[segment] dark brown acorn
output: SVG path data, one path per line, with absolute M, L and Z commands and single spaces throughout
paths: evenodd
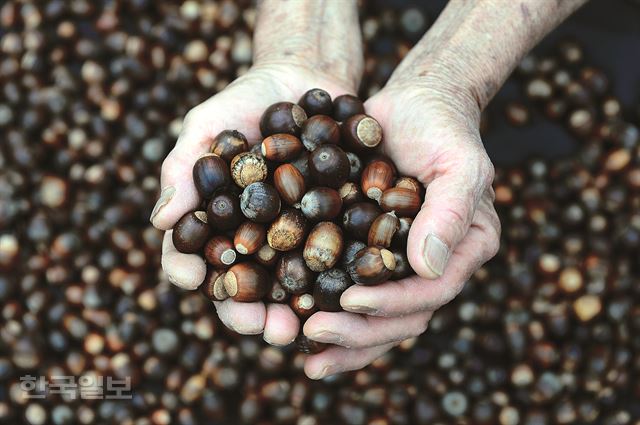
M 398 217 L 396 216 L 394 212 L 387 212 L 377 217 L 371 225 L 368 234 L 368 245 L 373 246 L 379 246 L 387 248 L 391 245 L 392 240 L 400 225 Z
M 211 229 L 207 222 L 207 214 L 203 211 L 196 211 L 185 214 L 174 226 L 172 236 L 172 240 L 175 247 L 180 253 L 195 253 L 200 251 L 209 238 Z
M 301 352 L 307 354 L 317 354 L 323 351 L 327 348 L 327 344 L 311 340 L 301 333 L 295 340 L 296 348 Z
M 403 248 L 399 250 L 392 250 L 394 256 L 395 262 L 395 268 L 392 273 L 390 279 L 393 280 L 399 280 L 415 274 L 414 270 L 412 268 L 409 263 L 407 256 Z
M 382 140 L 382 129 L 379 123 L 373 118 L 364 114 L 357 114 L 346 120 L 342 125 L 342 141 L 348 149 L 358 152 L 374 148 L 380 144 Z
M 351 205 L 357 202 L 361 202 L 365 200 L 365 198 L 358 184 L 351 182 L 347 182 L 339 188 L 339 194 L 341 198 L 344 205 Z
M 364 169 L 361 176 L 361 187 L 364 194 L 368 197 L 377 201 L 379 201 L 384 191 L 392 187 L 395 176 L 395 169 L 387 160 L 377 159 L 370 162 Z
M 282 304 L 287 302 L 289 298 L 289 295 L 278 281 L 274 280 L 272 286 L 270 290 L 267 294 L 267 301 L 274 303 L 278 303 Z
M 217 190 L 227 187 L 231 182 L 231 178 L 229 168 L 226 162 L 221 157 L 211 153 L 203 154 L 195 163 L 192 172 L 194 184 L 200 196 L 206 199 L 210 199 Z
M 285 133 L 299 136 L 302 125 L 307 118 L 307 116 L 303 108 L 290 102 L 278 102 L 268 107 L 263 114 L 260 120 L 260 130 L 263 137 L 279 133 Z
M 240 209 L 243 215 L 250 220 L 262 223 L 270 222 L 279 214 L 281 206 L 280 198 L 276 189 L 272 186 L 263 182 L 256 182 L 247 186 L 242 193 L 240 197 Z
M 394 211 L 399 216 L 414 217 L 420 209 L 422 202 L 419 193 L 409 189 L 393 187 L 384 191 L 379 201 L 380 205 L 385 212 Z
M 399 217 L 399 228 L 395 233 L 392 240 L 392 246 L 399 247 L 405 247 L 407 243 L 410 228 L 413 222 L 413 219 L 409 217 Z
M 324 221 L 331 220 L 339 215 L 342 207 L 342 199 L 339 193 L 334 189 L 326 187 L 316 187 L 307 192 L 303 197 L 300 203 L 300 209 L 307 218 L 313 221 Z
M 243 255 L 250 255 L 256 253 L 264 244 L 266 240 L 266 230 L 264 225 L 250 221 L 244 221 L 237 229 L 234 236 L 233 244 L 237 252 Z
M 305 111 L 308 117 L 311 117 L 317 115 L 331 115 L 333 111 L 333 106 L 331 96 L 324 89 L 314 88 L 303 94 L 298 103 Z
M 317 308 L 321 311 L 334 312 L 338 312 L 342 310 L 340 303 L 340 297 L 345 290 L 354 283 L 349 276 L 344 270 L 337 268 L 333 268 L 318 274 L 314 288 L 313 295 Z
M 320 186 L 328 186 L 336 189 L 343 185 L 347 180 L 349 176 L 350 167 L 348 158 L 344 151 L 338 146 L 329 144 L 318 146 L 309 156 L 309 167 L 310 173 L 316 184 Z
M 349 160 L 350 168 L 349 176 L 349 180 L 356 182 L 360 182 L 363 165 L 362 161 L 358 155 L 352 152 L 346 152 L 347 156 Z
M 208 268 L 204 281 L 199 288 L 205 297 L 212 301 L 222 301 L 228 298 L 229 296 L 224 287 L 224 279 L 225 271 L 212 268 Z
M 311 173 L 309 167 L 309 159 L 310 153 L 304 150 L 301 155 L 289 163 L 297 169 L 304 178 L 305 184 L 308 185 L 312 182 L 312 178 Z
M 231 176 L 236 184 L 242 188 L 244 188 L 253 183 L 258 182 L 263 182 L 268 177 L 268 168 L 264 158 L 260 155 L 252 152 L 244 152 L 237 155 L 232 159 L 230 167 Z
M 307 119 L 302 127 L 301 136 L 300 138 L 305 148 L 309 151 L 313 151 L 319 146 L 325 144 L 338 144 L 340 140 L 340 130 L 338 125 L 331 117 L 324 115 L 317 115 L 308 119 Z
M 348 207 L 343 214 L 342 224 L 345 232 L 354 238 L 363 241 L 367 241 L 370 228 L 375 219 L 383 213 L 379 206 L 369 202 L 358 202 Z
M 204 255 L 207 262 L 217 268 L 226 268 L 235 262 L 237 256 L 235 251 L 233 248 L 233 244 L 231 240 L 225 236 L 217 235 L 208 240 L 204 248 Z
M 302 319 L 308 318 L 318 310 L 315 304 L 315 301 L 313 295 L 306 293 L 302 294 L 292 295 L 290 300 L 289 305 L 296 315 Z
M 275 250 L 267 243 L 266 243 L 254 254 L 254 258 L 257 263 L 266 267 L 270 267 L 274 266 L 277 262 L 279 258 L 279 252 Z
M 291 294 L 299 294 L 310 291 L 317 275 L 308 268 L 300 250 L 283 254 L 279 260 L 275 270 L 275 276 L 285 290 Z
M 300 201 L 304 195 L 306 190 L 305 180 L 303 176 L 296 167 L 290 164 L 281 164 L 275 171 L 273 177 L 274 186 L 275 186 L 282 200 L 287 204 L 291 206 L 298 207 Z
M 345 121 L 352 116 L 358 114 L 362 114 L 365 112 L 363 102 L 357 97 L 353 95 L 346 94 L 336 97 L 333 102 L 333 117 L 335 120 L 340 122 Z
M 258 301 L 263 298 L 271 287 L 271 282 L 267 271 L 260 266 L 252 262 L 244 262 L 233 266 L 226 272 L 224 280 L 224 285 L 227 292 L 232 299 L 239 302 L 253 302 Z
M 214 138 L 211 147 L 210 152 L 219 156 L 228 163 L 237 155 L 243 152 L 246 152 L 250 149 L 246 138 L 243 134 L 236 130 L 224 130 Z
M 264 157 L 271 161 L 280 162 L 288 161 L 298 156 L 303 151 L 304 147 L 301 141 L 297 137 L 290 134 L 275 134 L 265 138 L 261 145 L 261 152 Z
M 307 223 L 305 217 L 300 211 L 293 209 L 284 209 L 278 217 L 272 222 L 267 231 L 267 241 L 270 246 L 277 251 L 289 251 L 294 249 L 301 245 L 304 240 L 307 228 Z
M 355 283 L 366 285 L 376 285 L 387 281 L 391 276 L 396 267 L 394 254 L 387 249 L 370 246 L 358 252 L 348 266 L 347 270 L 350 276 Z
M 321 272 L 329 269 L 335 266 L 342 253 L 343 247 L 343 237 L 341 228 L 334 223 L 325 221 L 317 224 L 311 231 L 307 239 L 303 252 L 303 256 L 307 265 L 312 271 Z
M 224 231 L 234 229 L 239 225 L 242 220 L 239 197 L 230 192 L 222 192 L 215 195 L 208 204 L 206 213 L 209 224 L 214 230 Z
M 365 243 L 359 240 L 353 240 L 348 240 L 345 244 L 341 262 L 342 267 L 346 270 L 347 265 L 354 259 L 356 254 L 361 250 L 367 247 Z

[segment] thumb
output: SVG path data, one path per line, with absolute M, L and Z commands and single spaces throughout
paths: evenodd
M 426 190 L 425 201 L 421 210 L 416 217 L 411 227 L 408 239 L 407 252 L 409 262 L 418 275 L 428 279 L 436 279 L 442 275 L 454 250 L 466 235 L 475 213 L 476 207 L 485 189 L 493 179 L 493 168 L 488 159 L 482 159 L 473 164 L 456 167 L 439 176 L 429 183 Z

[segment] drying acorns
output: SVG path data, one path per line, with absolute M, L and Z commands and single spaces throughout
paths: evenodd
M 224 130 L 212 140 L 211 148 L 196 160 L 193 169 L 193 184 L 202 201 L 198 208 L 185 214 L 174 227 L 173 242 L 178 252 L 201 255 L 210 268 L 201 291 L 208 300 L 219 301 L 286 303 L 302 322 L 316 311 L 341 312 L 340 297 L 352 284 L 375 285 L 413 275 L 406 254 L 406 243 L 410 226 L 423 201 L 424 191 L 419 181 L 410 176 L 402 176 L 394 163 L 376 149 L 383 142 L 383 130 L 376 119 L 366 114 L 362 102 L 353 95 L 342 95 L 334 99 L 323 89 L 310 89 L 295 103 L 285 101 L 269 106 L 251 133 L 259 128 L 263 140 L 250 141 L 237 129 Z M 301 336 L 306 342 L 302 351 L 315 353 L 325 347 Z

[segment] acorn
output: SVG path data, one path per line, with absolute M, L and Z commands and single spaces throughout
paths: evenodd
M 281 206 L 280 198 L 276 189 L 269 184 L 262 182 L 255 182 L 247 186 L 242 193 L 240 197 L 240 209 L 243 215 L 250 220 L 262 223 L 270 222 L 279 214 Z
M 236 130 L 224 130 L 214 138 L 210 150 L 210 152 L 219 156 L 225 161 L 229 162 L 237 155 L 241 153 L 249 151 L 249 146 L 246 138 L 243 134 Z
M 222 301 L 228 298 L 229 296 L 224 287 L 224 277 L 226 273 L 225 271 L 219 270 L 212 268 L 208 268 L 204 281 L 199 288 L 205 297 L 212 301 Z
M 304 319 L 308 318 L 318 310 L 315 304 L 315 301 L 313 295 L 307 293 L 292 295 L 290 300 L 289 305 L 294 312 L 299 318 Z
M 207 221 L 207 214 L 203 211 L 194 211 L 186 214 L 174 225 L 172 236 L 172 240 L 175 247 L 179 252 L 188 254 L 200 251 L 208 239 L 211 231 Z
M 206 213 L 209 225 L 215 230 L 224 231 L 234 229 L 240 224 L 242 217 L 239 198 L 230 192 L 225 191 L 215 195 L 208 204 Z
M 378 122 L 373 118 L 364 114 L 357 114 L 347 119 L 342 125 L 342 140 L 347 148 L 356 152 L 360 152 L 374 148 L 380 144 L 382 140 L 382 128 Z
M 335 98 L 333 102 L 333 117 L 335 120 L 340 122 L 345 121 L 349 118 L 357 114 L 364 114 L 365 111 L 363 103 L 357 96 L 346 94 Z
M 243 255 L 251 255 L 258 251 L 264 244 L 266 240 L 266 230 L 264 225 L 250 221 L 245 221 L 237 228 L 234 237 L 233 244 L 237 252 Z
M 387 281 L 391 276 L 396 267 L 394 254 L 387 249 L 370 246 L 359 251 L 348 265 L 347 270 L 350 276 L 355 283 L 366 285 L 376 285 Z
M 233 244 L 231 240 L 225 236 L 217 235 L 208 240 L 204 248 L 204 255 L 207 262 L 213 266 L 219 268 L 226 268 L 235 262 L 237 254 L 233 248 Z
M 307 218 L 314 221 L 324 221 L 331 220 L 336 217 L 340 213 L 342 206 L 342 199 L 339 193 L 334 189 L 326 187 L 316 187 L 307 192 L 303 197 L 300 203 L 300 209 Z
M 242 188 L 245 188 L 249 185 L 256 182 L 263 182 L 268 177 L 268 168 L 264 158 L 260 155 L 252 152 L 244 152 L 237 155 L 232 159 L 230 167 L 231 176 L 236 184 Z
M 320 186 L 328 186 L 336 189 L 343 185 L 347 180 L 349 176 L 350 167 L 348 158 L 344 151 L 338 146 L 329 144 L 325 144 L 318 147 L 311 153 L 308 160 L 310 173 L 316 184 Z
M 406 254 L 404 249 L 392 250 L 394 256 L 395 262 L 395 268 L 392 273 L 390 277 L 391 280 L 400 280 L 415 274 L 415 272 L 410 265 Z
M 413 222 L 413 218 L 407 217 L 399 217 L 399 227 L 393 236 L 392 241 L 392 246 L 399 247 L 404 247 L 406 246 L 410 229 Z
M 306 191 L 306 184 L 303 176 L 296 167 L 291 164 L 281 164 L 275 171 L 273 177 L 273 182 L 282 200 L 283 201 L 290 206 L 299 207 L 299 203 Z
M 299 351 L 306 354 L 317 354 L 323 351 L 327 348 L 327 344 L 315 341 L 310 339 L 301 333 L 295 340 L 295 344 L 298 350 Z
M 369 202 L 358 202 L 348 207 L 343 214 L 342 225 L 346 233 L 356 239 L 363 241 L 367 240 L 370 227 L 374 220 L 383 213 L 379 206 Z
M 277 264 L 275 271 L 275 276 L 285 290 L 291 294 L 300 294 L 310 290 L 316 278 L 316 274 L 308 268 L 300 250 L 292 252 L 288 252 L 282 255 Z
M 385 160 L 377 159 L 370 162 L 364 169 L 361 176 L 361 187 L 364 194 L 368 197 L 377 201 L 379 201 L 384 191 L 392 187 L 395 176 L 395 168 Z
M 280 162 L 288 161 L 295 158 L 303 151 L 304 147 L 301 141 L 297 137 L 290 134 L 275 134 L 265 138 L 261 145 L 261 152 L 264 157 L 271 161 Z
M 298 105 L 304 109 L 308 117 L 312 117 L 316 115 L 331 115 L 333 111 L 333 106 L 331 96 L 324 89 L 315 88 L 304 93 L 298 102 Z
M 363 169 L 363 165 L 362 161 L 358 155 L 352 152 L 345 152 L 349 160 L 350 169 L 349 176 L 349 180 L 354 181 L 360 181 L 361 175 Z
M 290 251 L 300 246 L 304 239 L 307 228 L 307 223 L 305 217 L 300 211 L 293 209 L 284 209 L 278 217 L 272 222 L 267 231 L 267 242 L 272 248 L 278 251 Z
M 391 187 L 383 192 L 379 200 L 380 205 L 385 212 L 394 211 L 399 216 L 414 217 L 420 209 L 422 203 L 419 193 L 409 189 L 395 187 Z
M 274 266 L 277 262 L 279 258 L 279 252 L 275 250 L 266 242 L 253 256 L 257 263 L 266 267 L 270 267 Z
M 306 185 L 308 185 L 312 182 L 312 178 L 311 173 L 309 167 L 309 159 L 310 153 L 304 150 L 297 158 L 289 163 L 294 166 L 300 173 L 303 177 Z
M 421 196 L 424 190 L 424 186 L 415 178 L 406 176 L 401 177 L 397 178 L 393 186 L 397 188 L 402 188 L 411 190 L 417 193 Z
M 266 298 L 269 302 L 282 304 L 287 303 L 289 298 L 289 294 L 285 291 L 281 284 L 276 280 L 274 280 L 271 288 L 267 294 Z
M 331 117 L 324 115 L 316 115 L 306 120 L 302 127 L 300 139 L 307 150 L 311 151 L 315 150 L 318 146 L 325 144 L 338 144 L 340 140 L 340 129 L 338 125 Z
M 337 268 L 333 268 L 319 274 L 314 285 L 313 297 L 316 305 L 320 311 L 335 312 L 343 311 L 340 304 L 340 298 L 343 292 L 354 283 L 349 276 L 344 270 Z
M 233 266 L 226 272 L 224 280 L 224 286 L 227 292 L 232 299 L 239 302 L 253 302 L 258 301 L 266 295 L 271 286 L 271 282 L 267 271 L 260 266 L 252 262 L 244 262 Z
M 274 134 L 281 133 L 285 133 L 299 136 L 303 123 L 308 118 L 303 108 L 290 102 L 278 102 L 268 107 L 261 117 L 259 125 L 262 136 L 267 137 Z
M 368 245 L 373 246 L 381 246 L 387 248 L 391 245 L 393 237 L 399 228 L 399 220 L 394 212 L 389 212 L 382 214 L 375 219 L 371 225 L 368 234 Z
M 359 185 L 353 182 L 348 181 L 339 188 L 339 194 L 342 200 L 343 205 L 351 205 L 357 202 L 361 202 L 365 200 L 365 198 L 361 190 Z
M 307 239 L 303 252 L 303 256 L 307 265 L 312 271 L 321 272 L 329 269 L 335 266 L 340 257 L 343 247 L 343 237 L 341 228 L 334 223 L 325 221 L 317 224 L 311 231 Z
M 231 178 L 229 168 L 226 162 L 220 157 L 212 153 L 203 154 L 195 163 L 192 172 L 194 184 L 200 196 L 206 199 L 210 199 L 217 190 L 227 187 L 231 182 Z
M 344 269 L 346 269 L 348 263 L 349 263 L 354 259 L 356 254 L 362 249 L 368 247 L 365 243 L 359 240 L 352 239 L 345 242 L 345 245 L 342 256 L 341 264 Z

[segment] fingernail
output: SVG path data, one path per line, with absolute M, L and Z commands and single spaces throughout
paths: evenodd
M 426 238 L 424 250 L 424 257 L 427 267 L 438 277 L 442 275 L 443 273 L 449 258 L 449 250 L 446 244 L 434 234 L 428 234 Z
M 149 220 L 153 223 L 156 216 L 160 211 L 172 198 L 175 194 L 176 190 L 174 186 L 168 186 L 161 190 L 160 196 L 153 209 Z
M 343 342 L 344 338 L 340 335 L 332 332 L 324 331 L 320 331 L 309 335 L 309 338 L 316 341 L 331 344 L 339 344 Z
M 332 369 L 333 365 L 327 365 L 322 369 L 320 373 L 313 376 L 310 376 L 311 379 L 314 379 L 318 380 L 323 378 L 329 375 L 334 373 Z
M 265 333 L 263 333 L 263 340 L 270 345 L 278 347 L 283 347 L 289 345 L 292 341 L 288 343 L 284 344 L 274 342 L 269 339 L 267 334 Z
M 368 306 L 355 304 L 346 304 L 344 305 L 343 306 L 344 310 L 355 313 L 366 314 L 374 314 L 378 313 L 378 310 L 374 308 Z

